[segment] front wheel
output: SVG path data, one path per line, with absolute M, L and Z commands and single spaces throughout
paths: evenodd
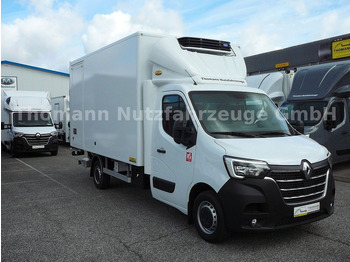
M 17 151 L 15 150 L 13 142 L 11 142 L 10 150 L 10 154 L 12 158 L 16 158 L 18 155 Z
M 225 222 L 223 210 L 215 192 L 211 191 L 204 191 L 197 196 L 194 202 L 193 215 L 194 220 L 196 228 L 200 236 L 205 240 L 209 242 L 216 243 L 220 242 L 225 239 L 228 235 Z
M 51 156 L 56 156 L 58 154 L 58 150 L 54 150 L 56 151 L 51 151 Z
M 102 165 L 99 159 L 95 161 L 94 162 L 92 168 L 92 172 L 95 186 L 100 189 L 104 189 L 109 187 L 110 181 L 110 176 L 106 174 L 103 173 L 103 170 Z

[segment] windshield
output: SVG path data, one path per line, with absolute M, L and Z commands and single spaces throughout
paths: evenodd
M 258 137 L 273 136 L 284 136 L 291 135 L 290 127 L 272 101 L 265 94 L 225 91 L 195 91 L 190 93 L 190 97 L 195 109 L 197 116 L 206 132 L 217 138 L 227 138 L 227 136 Z
M 48 126 L 53 126 L 52 122 L 51 117 L 49 113 L 39 113 L 41 112 L 36 113 L 32 112 L 33 113 L 14 113 L 13 116 L 13 125 L 16 127 L 29 127 Z
M 319 123 L 322 118 L 324 114 L 325 109 L 327 106 L 327 101 L 306 101 L 304 102 L 285 102 L 281 107 L 281 111 L 292 125 L 299 121 L 303 121 L 305 126 L 313 126 Z

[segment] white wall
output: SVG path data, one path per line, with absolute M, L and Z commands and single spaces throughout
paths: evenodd
M 5 64 L 1 64 L 1 77 L 17 77 L 17 90 L 22 91 L 46 91 L 50 92 L 51 97 L 62 96 L 69 96 L 69 76 L 57 74 L 57 73 L 48 72 L 36 69 L 33 69 L 15 65 L 7 64 L 3 63 Z

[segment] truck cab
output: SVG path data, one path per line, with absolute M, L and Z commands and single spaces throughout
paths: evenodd
M 337 163 L 350 161 L 350 66 L 350 62 L 345 61 L 336 63 L 317 65 L 301 69 L 296 73 L 291 92 L 286 101 L 281 108 L 290 123 L 297 128 L 303 133 L 326 147 L 331 152 L 333 163 Z
M 51 117 L 51 107 L 48 92 L 14 91 L 3 91 L 2 96 L 2 120 L 1 124 L 2 134 L 2 146 L 8 150 L 14 158 L 21 153 L 28 152 L 51 152 L 51 155 L 57 155 L 58 151 L 58 146 L 57 133 Z
M 169 120 L 164 112 L 162 120 L 153 124 L 151 187 L 153 197 L 174 207 L 189 215 L 190 221 L 194 221 L 200 235 L 207 241 L 216 242 L 223 234 L 223 229 L 229 231 L 257 231 L 272 230 L 315 221 L 326 217 L 333 213 L 334 185 L 328 151 L 312 140 L 298 133 L 279 115 L 275 105 L 264 92 L 245 87 L 233 87 L 218 84 L 202 86 L 196 85 L 161 87 L 156 98 L 157 108 L 169 113 Z M 239 112 L 250 112 L 245 115 L 239 116 Z M 225 225 L 220 224 L 219 219 L 225 220 Z M 172 115 L 181 112 L 182 117 Z M 233 115 L 228 116 L 223 112 L 229 112 Z

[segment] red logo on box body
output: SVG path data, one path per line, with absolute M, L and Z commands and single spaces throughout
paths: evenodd
M 190 152 L 186 152 L 186 161 L 188 162 L 192 162 L 192 153 Z

